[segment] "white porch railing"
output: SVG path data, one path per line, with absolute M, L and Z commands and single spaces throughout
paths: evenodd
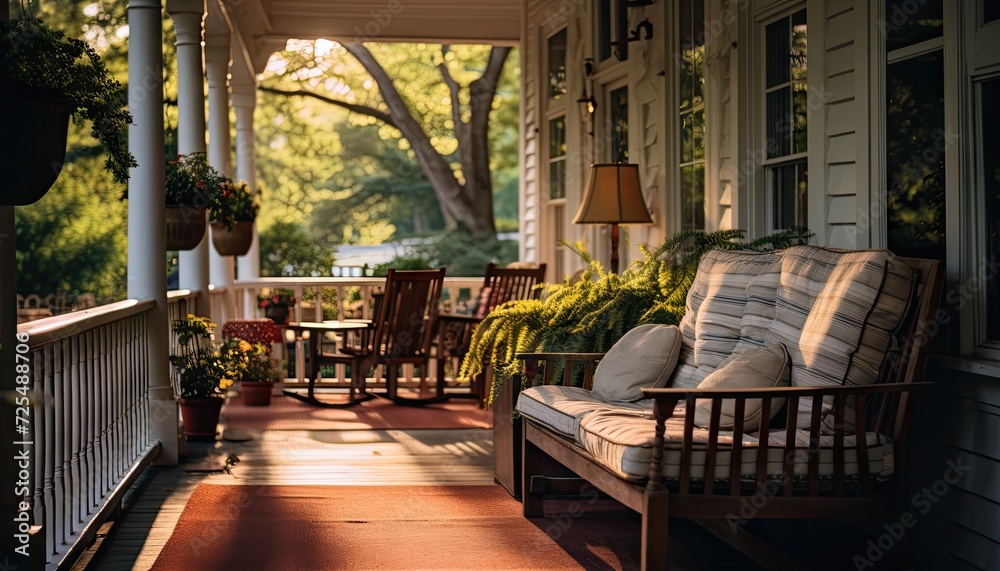
M 26 439 L 33 442 L 32 463 L 33 523 L 42 527 L 48 569 L 73 560 L 77 552 L 85 547 L 140 471 L 158 454 L 160 444 L 151 436 L 148 397 L 147 315 L 154 302 L 130 300 L 36 321 L 18 327 L 19 353 L 27 354 L 33 401 Z
M 276 289 L 292 290 L 297 300 L 292 316 L 294 320 L 307 321 L 334 320 L 348 318 L 371 318 L 372 294 L 380 289 L 385 282 L 385 278 L 342 277 L 338 278 L 267 278 L 252 280 L 239 280 L 235 282 L 234 291 L 238 314 L 247 319 L 258 317 L 262 315 L 257 308 L 257 295 L 264 293 L 269 294 Z M 455 277 L 445 279 L 442 295 L 443 311 L 454 311 L 458 304 L 477 297 L 482 285 L 482 277 Z M 322 299 L 322 303 L 315 302 Z

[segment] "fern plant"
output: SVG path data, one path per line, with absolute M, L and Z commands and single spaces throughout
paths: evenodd
M 780 249 L 806 242 L 812 234 L 807 229 L 795 228 L 747 242 L 743 230 L 730 230 L 713 232 L 686 231 L 676 234 L 654 250 L 640 246 L 644 258 L 635 261 L 620 275 L 609 272 L 578 245 L 568 245 L 588 263 L 579 279 L 547 286 L 548 294 L 544 299 L 510 301 L 495 308 L 477 327 L 459 373 L 460 378 L 469 379 L 483 372 L 487 363 L 492 364 L 494 373 L 486 404 L 491 404 L 498 395 L 504 379 L 524 373 L 524 364 L 514 356 L 524 352 L 605 352 L 630 329 L 645 323 L 678 324 L 684 315 L 686 298 L 703 255 L 713 249 L 762 251 Z

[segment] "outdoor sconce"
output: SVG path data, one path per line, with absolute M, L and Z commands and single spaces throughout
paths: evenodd
M 639 179 L 638 164 L 591 164 L 590 176 L 584 197 L 573 224 L 611 224 L 611 271 L 617 274 L 619 265 L 619 224 L 649 224 L 653 222 L 643 196 Z
M 654 5 L 656 0 L 619 0 L 617 6 L 618 10 L 617 19 L 617 29 L 616 40 L 611 42 L 616 58 L 620 61 L 627 59 L 628 51 L 628 43 L 643 40 L 653 39 L 653 26 L 648 17 L 638 24 L 635 30 L 629 31 L 628 26 L 628 10 L 634 8 Z
M 580 106 L 581 121 L 586 124 L 590 124 L 591 127 L 588 133 L 590 136 L 594 136 L 594 131 L 592 119 L 597 110 L 597 101 L 593 94 L 588 94 L 588 84 L 594 71 L 594 65 L 593 58 L 584 58 L 584 69 L 583 92 L 581 97 L 576 101 Z

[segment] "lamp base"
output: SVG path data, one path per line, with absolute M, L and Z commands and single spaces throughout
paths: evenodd
M 619 267 L 619 224 L 615 223 L 611 223 L 611 255 L 610 268 L 613 274 L 617 274 Z

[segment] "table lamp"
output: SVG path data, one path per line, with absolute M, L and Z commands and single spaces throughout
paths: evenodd
M 652 220 L 643 197 L 639 180 L 637 164 L 592 164 L 585 195 L 573 224 L 611 224 L 611 271 L 617 274 L 619 263 L 619 224 L 651 224 Z

